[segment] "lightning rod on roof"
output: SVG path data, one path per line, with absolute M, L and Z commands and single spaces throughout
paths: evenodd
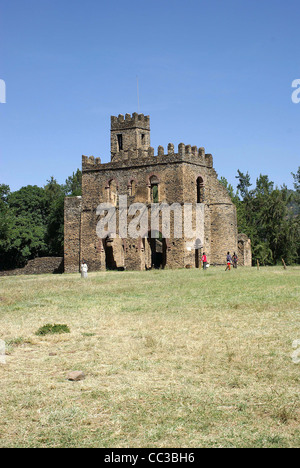
M 138 110 L 138 115 L 139 113 L 139 87 L 138 76 L 136 76 L 137 82 L 137 96 Z

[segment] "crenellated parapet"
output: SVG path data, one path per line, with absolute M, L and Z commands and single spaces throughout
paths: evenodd
M 211 154 L 205 154 L 205 149 L 202 147 L 198 148 L 197 146 L 186 145 L 183 143 L 178 144 L 178 151 L 179 152 L 175 153 L 175 148 L 173 143 L 169 143 L 167 149 L 167 153 L 166 155 L 163 146 L 159 146 L 157 151 L 157 155 L 155 157 L 162 158 L 171 157 L 173 161 L 177 159 L 180 160 L 185 159 L 193 161 L 201 164 L 208 167 L 213 167 L 213 158 Z M 154 157 L 154 153 L 153 148 L 149 148 L 148 153 L 149 156 Z
M 83 155 L 82 156 L 82 170 L 96 169 L 96 168 L 101 166 L 101 161 L 100 157 L 95 158 L 94 156 L 90 156 L 90 157 Z
M 144 129 L 150 131 L 150 117 L 143 114 L 133 113 L 132 115 L 128 114 L 122 115 L 121 113 L 117 116 L 111 116 L 111 131 L 120 131 L 129 129 L 134 128 Z
M 129 149 L 127 152 L 122 150 L 113 157 L 111 163 L 102 164 L 99 157 L 95 158 L 94 156 L 82 156 L 82 170 L 86 171 L 102 169 L 108 165 L 121 165 L 129 166 L 133 163 L 139 163 L 144 164 L 148 162 L 150 163 L 184 161 L 184 160 L 200 164 L 209 168 L 213 168 L 213 158 L 211 154 L 206 154 L 204 148 L 195 146 L 187 145 L 181 142 L 178 146 L 178 152 L 175 153 L 175 148 L 173 143 L 168 143 L 167 152 L 166 154 L 164 147 L 160 145 L 157 150 L 156 155 L 154 148 L 150 147 L 146 149 L 141 148 L 137 149 Z

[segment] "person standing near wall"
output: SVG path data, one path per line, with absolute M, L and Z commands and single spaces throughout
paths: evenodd
M 206 270 L 207 264 L 207 257 L 205 253 L 206 252 L 203 252 L 202 261 L 203 266 L 203 270 Z
M 227 251 L 227 258 L 226 256 L 227 265 L 225 271 L 230 270 L 231 270 L 232 258 L 229 251 L 228 253 Z
M 87 278 L 88 276 L 88 267 L 85 261 L 83 259 L 81 266 L 81 277 L 83 278 Z
M 238 263 L 238 257 L 234 251 L 233 258 L 233 268 L 235 268 L 236 270 Z

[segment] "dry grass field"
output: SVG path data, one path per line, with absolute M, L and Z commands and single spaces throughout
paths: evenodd
M 300 268 L 281 268 L 241 269 L 224 273 L 224 269 L 211 267 L 206 273 L 196 270 L 92 273 L 87 280 L 81 280 L 79 275 L 12 277 L 0 278 L 0 337 L 6 344 L 5 363 L 0 364 L 1 403 L 0 410 L 0 447 L 118 447 L 144 448 L 247 447 L 300 447 L 300 365 L 292 362 L 292 342 L 300 337 Z M 36 335 L 38 329 L 47 323 L 68 325 L 71 333 L 40 336 Z M 68 372 L 82 370 L 87 378 L 79 382 L 67 381 Z

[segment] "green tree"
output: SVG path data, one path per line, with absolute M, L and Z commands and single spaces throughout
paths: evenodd
M 51 207 L 57 200 L 60 196 L 64 194 L 64 186 L 59 184 L 58 183 L 56 179 L 52 176 L 47 182 L 44 188 L 46 203 L 47 211 L 49 212 L 51 211 Z
M 296 174 L 292 173 L 294 180 L 294 187 L 296 192 L 293 198 L 293 200 L 296 206 L 296 210 L 295 211 L 296 215 L 294 218 L 294 225 L 293 225 L 296 232 L 296 247 L 297 251 L 298 263 L 300 263 L 300 165 Z
M 10 188 L 9 186 L 4 184 L 0 184 L 0 210 L 6 203 L 7 205 L 7 199 L 10 193 Z
M 20 217 L 28 218 L 33 222 L 37 224 L 45 226 L 46 222 L 47 210 L 47 205 L 45 193 L 44 189 L 37 186 L 27 185 L 29 186 L 23 187 L 17 191 L 11 193 L 8 197 L 8 203 L 11 210 L 13 210 L 15 216 Z
M 233 187 L 224 176 L 219 179 L 219 181 L 224 187 L 227 191 L 233 202 L 234 203 L 237 205 L 239 200 L 238 191 L 234 192 L 234 188 Z
M 1 260 L 0 265 L 0 269 L 4 269 L 7 261 L 6 254 L 7 245 L 10 233 L 10 226 L 11 222 L 8 203 L 7 200 L 10 194 L 10 190 L 9 186 L 4 184 L 0 184 L 0 256 Z
M 69 177 L 61 186 L 52 175 L 43 188 L 29 185 L 11 193 L 9 186 L 0 184 L 0 269 L 12 269 L 24 266 L 28 260 L 38 256 L 62 256 L 64 243 L 64 200 L 66 196 L 81 196 L 82 174 L 79 169 Z
M 53 176 L 51 178 L 44 187 L 47 205 L 47 225 L 45 237 L 45 241 L 48 249 L 48 256 L 63 256 L 64 234 L 64 208 L 65 186 L 57 183 Z
M 7 210 L 6 211 L 6 233 L 0 247 L 3 260 L 2 268 L 14 268 L 24 266 L 29 259 L 39 255 L 43 255 L 47 253 L 47 247 L 45 241 L 45 237 L 47 218 L 47 211 L 45 194 L 43 189 L 36 186 L 26 186 L 15 192 L 8 193 L 6 197 Z
M 77 171 L 67 178 L 66 182 L 65 180 L 64 191 L 66 196 L 81 196 L 82 194 L 82 173 L 79 168 Z
M 236 204 L 237 212 L 238 228 L 239 232 L 247 234 L 250 239 L 251 237 L 252 243 L 255 236 L 255 226 L 253 223 L 253 192 L 248 190 L 252 185 L 250 176 L 248 172 L 245 174 L 238 169 L 238 175 L 235 177 L 238 179 L 237 190 L 237 195 L 235 203 Z
M 288 207 L 291 200 L 289 192 L 285 186 L 278 188 L 274 188 L 274 184 L 267 175 L 261 175 L 257 178 L 255 189 L 249 190 L 251 183 L 249 174 L 244 174 L 238 171 L 239 182 L 238 187 L 243 198 L 237 203 L 238 225 L 239 232 L 244 232 L 251 238 L 253 251 L 253 260 L 258 259 L 261 264 L 267 264 L 271 265 L 280 262 L 283 257 L 287 263 L 293 263 L 298 260 L 297 247 L 297 227 L 294 220 L 290 219 Z
M 238 170 L 238 174 L 236 177 L 239 181 L 237 185 L 237 188 L 243 200 L 248 197 L 249 193 L 249 188 L 252 185 L 250 180 L 250 176 L 248 172 L 245 174 Z
M 45 240 L 48 247 L 49 255 L 54 256 L 63 256 L 64 250 L 64 200 L 66 196 L 81 196 L 82 190 L 82 173 L 78 168 L 77 171 L 67 178 L 64 185 L 59 185 L 53 177 L 47 182 L 45 189 L 48 206 L 47 231 L 46 232 Z
M 292 173 L 294 180 L 294 187 L 298 194 L 300 193 L 300 167 L 299 165 L 298 170 L 296 174 Z

